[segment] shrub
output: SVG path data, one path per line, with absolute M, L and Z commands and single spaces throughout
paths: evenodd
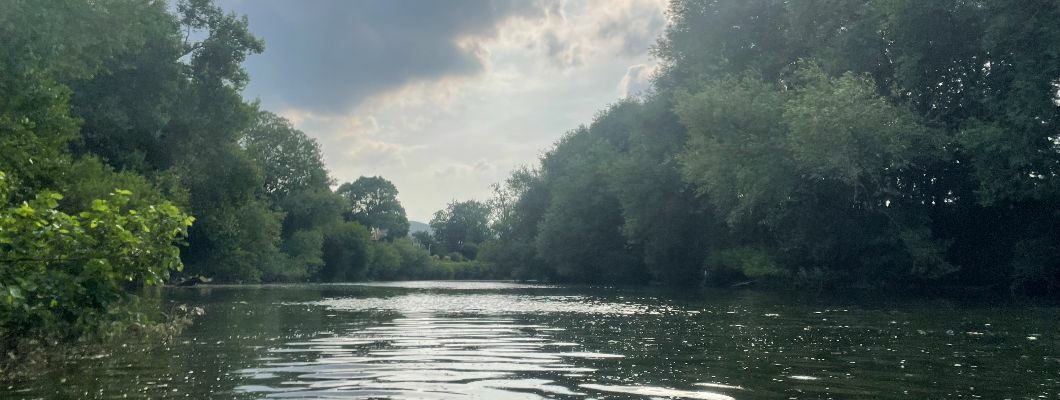
M 95 199 L 89 208 L 77 214 L 67 214 L 57 209 L 63 195 L 47 191 L 39 192 L 33 200 L 13 205 L 7 201 L 10 190 L 5 175 L 0 173 L 0 265 L 0 349 L 8 350 L 25 338 L 61 341 L 70 340 L 95 333 L 112 332 L 115 324 L 136 322 L 144 316 L 130 310 L 137 298 L 130 290 L 142 286 L 161 285 L 171 272 L 183 269 L 176 244 L 184 239 L 193 219 L 168 202 L 144 206 L 129 205 L 133 192 L 117 189 L 105 199 Z
M 770 254 L 762 249 L 751 247 L 739 247 L 717 251 L 713 256 L 707 258 L 706 277 L 709 283 L 725 285 L 742 279 L 763 280 L 769 280 L 783 278 L 789 276 L 788 272 L 780 267 Z
M 323 240 L 323 260 L 324 264 L 320 272 L 320 279 L 327 281 L 349 281 L 363 278 L 369 259 L 369 251 L 368 246 L 370 235 L 366 227 L 354 222 L 339 222 L 325 229 Z

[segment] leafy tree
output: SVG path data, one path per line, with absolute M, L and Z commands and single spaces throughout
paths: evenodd
M 516 234 L 520 229 L 520 221 L 527 217 L 520 207 L 522 199 L 538 182 L 538 171 L 523 167 L 513 171 L 503 184 L 492 184 L 493 196 L 486 202 L 491 210 L 491 229 L 499 236 L 503 237 Z
M 450 252 L 459 252 L 465 257 L 473 259 L 477 251 L 477 246 L 490 237 L 489 218 L 491 211 L 489 207 L 484 203 L 473 200 L 459 202 L 452 202 L 448 204 L 447 208 L 436 212 L 430 222 L 434 237 L 441 248 L 435 253 L 442 254 Z
M 867 287 L 925 287 L 938 284 L 1010 286 L 1033 293 L 1055 291 L 1060 278 L 1060 265 L 1047 251 L 1060 246 L 1058 205 L 1056 118 L 1060 116 L 1055 23 L 1059 9 L 1047 1 L 1018 2 L 912 1 L 789 2 L 776 0 L 721 2 L 674 0 L 670 5 L 671 22 L 654 50 L 662 65 L 649 95 L 620 102 L 601 112 L 591 125 L 566 136 L 542 159 L 539 169 L 518 171 L 495 190 L 493 226 L 497 236 L 482 247 L 482 258 L 517 276 L 610 282 L 621 276 L 636 277 L 642 263 L 656 281 L 675 285 L 705 280 L 721 284 L 741 279 Z
M 418 246 L 409 238 L 401 238 L 391 241 L 372 241 L 370 245 L 371 260 L 367 274 L 367 278 L 375 280 L 429 279 L 434 279 L 431 269 L 434 263 L 426 249 Z
M 263 191 L 266 196 L 277 201 L 281 201 L 293 193 L 306 190 L 323 190 L 328 188 L 330 180 L 322 158 L 320 147 L 315 141 L 293 127 L 286 119 L 265 111 L 259 111 L 251 126 L 247 129 L 240 142 L 247 154 L 261 166 L 264 180 Z
M 404 209 L 397 198 L 398 190 L 391 182 L 381 177 L 361 177 L 354 182 L 341 185 L 336 192 L 348 201 L 347 220 L 356 221 L 368 227 L 385 231 L 387 240 L 408 236 L 409 224 Z
M 906 209 L 924 201 L 922 191 L 930 182 L 917 183 L 916 178 L 925 176 L 924 165 L 942 157 L 940 136 L 919 124 L 915 116 L 889 104 L 876 94 L 872 82 L 848 74 L 836 79 L 827 77 L 820 69 L 802 69 L 795 82 L 806 86 L 785 92 L 754 78 L 720 81 L 694 97 L 678 96 L 676 111 L 692 135 L 682 159 L 685 174 L 737 228 L 758 231 L 752 236 L 764 244 L 779 247 L 786 242 L 797 251 L 786 253 L 793 265 L 816 265 L 835 270 L 834 277 L 869 282 L 897 279 L 902 276 L 937 276 L 953 270 L 941 255 L 946 248 L 923 231 L 924 220 L 905 216 Z M 830 208 L 830 217 L 811 224 L 805 217 Z M 823 230 L 848 233 L 824 242 Z M 854 266 L 872 267 L 853 274 L 840 271 Z M 812 236 L 823 241 L 805 243 Z M 913 265 L 903 272 L 901 265 Z
M 424 249 L 429 251 L 433 248 L 437 246 L 433 237 L 428 231 L 418 231 L 411 234 L 411 238 L 414 244 Z
M 583 128 L 567 134 L 542 160 L 542 172 L 550 187 L 549 203 L 539 225 L 536 240 L 537 252 L 543 260 L 553 265 L 559 279 L 580 282 L 634 282 L 645 280 L 645 271 L 637 250 L 630 248 L 621 230 L 623 219 L 618 199 L 608 189 L 603 168 L 615 154 L 605 141 L 600 140 L 601 133 L 610 132 Z M 619 144 L 626 142 L 628 137 L 615 135 Z
M 238 152 L 232 144 L 230 148 L 218 152 L 230 152 L 227 156 L 204 159 L 193 166 L 191 171 L 182 174 L 190 190 L 191 210 L 200 222 L 190 230 L 189 247 L 183 255 L 190 272 L 215 277 L 223 281 L 234 281 L 255 282 L 261 279 L 259 261 L 275 263 L 283 214 L 275 211 L 266 203 L 256 198 L 255 193 L 262 184 L 259 166 L 244 153 Z
M 189 201 L 187 191 L 178 184 L 174 184 L 172 175 L 158 174 L 154 180 L 145 177 L 135 172 L 128 170 L 118 172 L 101 160 L 92 156 L 86 156 L 71 162 L 70 168 L 58 182 L 58 189 L 65 193 L 59 208 L 66 210 L 77 210 L 89 208 L 94 200 L 107 197 L 117 188 L 124 188 L 132 192 L 129 204 L 136 206 L 161 203 L 169 201 L 180 207 L 186 207 Z
M 177 61 L 183 54 L 183 41 L 178 20 L 166 10 L 166 2 L 151 2 L 140 7 L 139 15 L 125 19 L 137 24 L 123 24 L 137 30 L 132 44 L 122 49 L 120 55 L 106 60 L 101 66 L 101 72 L 89 78 L 72 82 L 71 113 L 81 119 L 80 137 L 70 144 L 76 155 L 93 154 L 114 168 L 148 174 L 157 168 L 164 154 L 160 139 L 161 134 L 173 117 L 171 110 L 177 102 L 181 87 L 183 64 Z M 104 31 L 113 33 L 113 26 Z M 97 32 L 93 36 L 106 36 Z
M 140 7 L 128 2 L 113 2 L 98 6 L 76 1 L 57 1 L 53 2 L 7 2 L 0 5 L 0 34 L 5 40 L 0 53 L 0 90 L 0 149 L 0 170 L 6 171 L 12 183 L 11 190 L 16 201 L 33 199 L 39 189 L 59 187 L 58 181 L 70 167 L 71 159 L 65 148 L 77 136 L 78 120 L 70 111 L 69 103 L 72 93 L 67 83 L 90 78 L 101 73 L 102 67 L 128 47 L 136 45 L 142 33 L 135 27 L 120 21 L 152 18 L 150 14 L 164 9 L 157 7 Z M 108 31 L 109 35 L 98 35 L 102 31 Z
M 749 215 L 764 215 L 767 211 L 761 208 L 781 203 L 791 191 L 797 176 L 784 149 L 785 135 L 781 111 L 785 97 L 767 83 L 757 79 L 742 79 L 727 78 L 704 85 L 704 90 L 694 95 L 681 94 L 676 97 L 675 112 L 691 133 L 685 150 L 680 160 L 686 180 L 695 184 L 700 195 L 709 195 L 710 200 L 731 224 Z
M 702 206 L 695 197 L 695 191 L 683 181 L 677 157 L 685 142 L 685 131 L 671 112 L 672 103 L 668 97 L 654 96 L 639 102 L 628 101 L 611 108 L 594 123 L 593 129 L 623 132 L 629 136 L 627 149 L 610 162 L 605 173 L 609 188 L 619 202 L 623 218 L 622 231 L 629 245 L 641 249 L 643 261 L 655 281 L 674 286 L 692 286 L 701 284 L 703 279 L 703 265 L 711 239 L 717 239 L 721 228 L 711 208 Z M 612 113 L 626 114 L 625 119 L 608 121 Z
M 549 198 L 549 190 L 538 170 L 523 167 L 515 170 L 504 182 L 493 186 L 494 194 L 487 204 L 491 207 L 492 217 L 491 231 L 495 232 L 496 238 L 486 241 L 479 250 L 478 259 L 491 264 L 495 276 L 522 279 L 538 279 L 549 280 L 555 277 L 555 271 L 552 265 L 544 261 L 536 252 L 536 241 L 538 226 L 548 204 Z
M 259 282 L 264 278 L 263 273 L 275 276 L 280 274 L 284 267 L 279 249 L 282 214 L 271 209 L 266 203 L 251 201 L 217 208 L 210 213 L 198 219 L 189 236 L 189 249 L 185 255 L 189 273 L 214 277 L 223 282 Z
M 188 60 L 181 68 L 180 94 L 173 107 L 172 116 L 160 134 L 161 145 L 167 151 L 158 167 L 176 169 L 190 192 L 190 210 L 201 222 L 190 231 L 190 245 L 184 256 L 191 271 L 229 281 L 259 281 L 263 270 L 279 270 L 279 228 L 282 215 L 273 211 L 256 194 L 264 185 L 264 167 L 239 145 L 238 140 L 254 120 L 255 110 L 243 101 L 240 92 L 247 83 L 247 76 L 241 65 L 247 56 L 263 51 L 262 42 L 249 33 L 246 19 L 226 13 L 208 0 L 178 1 L 176 16 L 187 37 L 201 37 L 200 41 L 183 43 L 180 60 Z
M 158 285 L 181 266 L 177 244 L 181 243 L 192 220 L 166 198 L 185 205 L 184 191 L 168 173 L 158 173 L 154 180 L 138 175 L 136 170 L 116 172 L 93 154 L 83 154 L 82 133 L 97 126 L 94 116 L 111 115 L 109 129 L 158 127 L 122 102 L 127 92 L 100 90 L 94 93 L 92 83 L 115 75 L 131 54 L 150 46 L 166 47 L 159 33 L 176 27 L 164 4 L 121 1 L 90 3 L 73 1 L 0 3 L 0 36 L 4 37 L 0 58 L 0 163 L 0 190 L 0 325 L 1 348 L 6 353 L 25 340 L 47 343 L 110 335 L 132 326 L 143 326 L 155 321 L 157 316 L 138 312 L 134 290 L 145 285 Z M 97 103 L 98 114 L 82 112 L 81 104 Z M 79 149 L 77 154 L 70 154 L 70 146 Z M 164 90 L 151 96 L 166 97 Z
M 285 217 L 283 221 L 283 237 L 288 237 L 297 232 L 308 230 L 318 230 L 342 220 L 342 214 L 346 208 L 346 202 L 342 197 L 328 190 L 309 190 L 295 192 L 280 201 L 278 205 L 285 213 Z
M 393 246 L 399 254 L 401 261 L 401 274 L 404 279 L 413 279 L 426 276 L 432 263 L 430 255 L 426 250 L 417 246 L 408 238 L 401 238 L 388 243 Z M 383 275 L 373 277 L 377 279 L 389 279 L 387 276 Z

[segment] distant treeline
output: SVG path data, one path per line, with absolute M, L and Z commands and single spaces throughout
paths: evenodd
M 882 288 L 991 287 L 1035 294 L 1060 292 L 1060 3 L 1050 0 L 915 0 L 805 1 L 755 0 L 709 1 L 674 0 L 670 5 L 670 24 L 653 51 L 661 63 L 650 92 L 601 110 L 592 123 L 569 132 L 534 167 L 518 170 L 498 188 L 493 202 L 495 238 L 480 246 L 481 259 L 494 263 L 501 274 L 558 281 L 636 283 L 653 281 L 669 285 L 729 284 L 751 280 L 782 285 Z

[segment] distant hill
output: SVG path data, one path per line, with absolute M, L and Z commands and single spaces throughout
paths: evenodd
M 429 233 L 432 233 L 431 227 L 427 224 L 422 222 L 414 221 L 409 221 L 410 226 L 409 231 L 410 235 L 416 232 L 421 231 L 425 231 Z

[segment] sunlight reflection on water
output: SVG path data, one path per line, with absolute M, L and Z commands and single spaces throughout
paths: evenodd
M 564 330 L 546 325 L 519 323 L 513 315 L 571 313 L 615 316 L 630 315 L 675 314 L 684 311 L 667 305 L 640 302 L 604 301 L 588 296 L 507 294 L 502 289 L 523 289 L 536 286 L 494 282 L 402 282 L 378 285 L 411 289 L 443 289 L 447 292 L 414 291 L 391 297 L 334 297 L 298 305 L 324 306 L 329 312 L 393 312 L 400 316 L 378 325 L 359 327 L 347 332 L 308 340 L 292 341 L 270 350 L 262 366 L 239 371 L 242 375 L 262 383 L 239 386 L 238 390 L 274 397 L 348 398 L 363 397 L 452 399 L 471 398 L 529 399 L 567 397 L 583 398 L 590 393 L 622 393 L 626 395 L 677 397 L 700 399 L 732 399 L 726 395 L 705 391 L 684 391 L 648 386 L 631 387 L 584 384 L 571 379 L 591 377 L 598 369 L 582 365 L 578 360 L 601 362 L 624 358 L 619 354 L 579 351 L 580 344 L 556 340 L 553 334 Z M 274 356 L 305 354 L 310 356 L 274 359 Z M 490 293 L 475 293 L 479 289 L 491 289 Z
M 414 289 L 434 289 L 457 290 L 495 290 L 556 288 L 557 286 L 538 284 L 533 284 L 499 281 L 395 281 L 391 282 L 377 282 L 355 283 L 342 284 L 342 285 L 359 286 L 382 287 Z
M 400 312 L 520 314 L 531 313 L 568 313 L 626 315 L 643 315 L 685 313 L 686 311 L 664 304 L 650 304 L 630 302 L 605 301 L 585 296 L 538 296 L 495 294 L 460 294 L 414 293 L 395 297 L 379 298 L 332 298 L 308 304 L 324 306 L 330 309 L 346 311 L 375 310 L 390 310 Z
M 274 383 L 242 385 L 238 390 L 280 398 L 347 398 L 368 397 L 445 399 L 476 398 L 530 399 L 586 395 L 549 379 L 547 375 L 591 373 L 596 369 L 576 366 L 570 360 L 622 358 L 622 355 L 569 351 L 578 344 L 553 341 L 548 332 L 555 330 L 541 325 L 520 324 L 510 319 L 490 317 L 455 316 L 439 317 L 420 311 L 386 323 L 335 336 L 288 343 L 270 350 L 271 354 L 312 353 L 317 356 L 300 361 L 265 357 L 263 366 L 238 371 L 249 379 L 269 381 Z M 660 388 L 642 388 L 645 394 L 659 395 L 667 390 Z M 598 390 L 613 391 L 617 389 L 601 386 Z M 689 398 L 727 399 L 723 397 L 691 397 Z M 275 385 L 278 376 L 283 380 Z

